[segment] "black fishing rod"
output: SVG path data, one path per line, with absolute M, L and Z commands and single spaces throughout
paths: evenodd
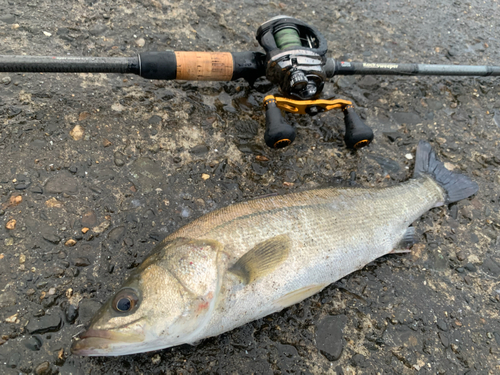
M 324 111 L 339 109 L 343 110 L 346 129 L 344 139 L 347 147 L 356 149 L 368 145 L 373 139 L 373 132 L 354 111 L 351 101 L 340 99 L 320 99 L 326 80 L 338 75 L 471 76 L 500 76 L 500 66 L 490 66 L 374 63 L 338 61 L 327 57 L 327 41 L 317 29 L 297 19 L 286 16 L 278 16 L 262 24 L 257 31 L 256 38 L 267 53 L 255 52 L 186 52 L 180 51 L 144 52 L 132 57 L 108 57 L 0 56 L 0 72 L 91 73 L 110 73 L 135 74 L 147 79 L 168 80 L 221 81 L 232 81 L 243 78 L 252 85 L 259 78 L 265 76 L 270 82 L 279 86 L 280 95 L 269 95 L 264 98 L 264 106 L 266 110 L 266 125 L 265 140 L 268 147 L 279 148 L 289 146 L 295 139 L 295 129 L 284 120 L 281 110 L 313 116 Z

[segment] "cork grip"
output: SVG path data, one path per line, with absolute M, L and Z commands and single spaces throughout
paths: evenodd
M 177 69 L 176 79 L 181 80 L 191 80 L 200 81 L 204 80 L 217 81 L 227 81 L 231 80 L 233 73 L 233 58 L 231 53 L 225 52 L 175 52 Z

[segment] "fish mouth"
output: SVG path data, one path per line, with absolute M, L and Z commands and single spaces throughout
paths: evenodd
M 130 347 L 130 344 L 138 343 L 144 341 L 145 337 L 144 333 L 136 331 L 124 332 L 120 332 L 109 330 L 99 330 L 91 328 L 79 335 L 73 343 L 71 348 L 71 352 L 76 355 L 83 356 L 107 356 L 120 355 L 120 349 Z

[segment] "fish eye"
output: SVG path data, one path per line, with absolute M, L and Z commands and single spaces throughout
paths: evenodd
M 125 288 L 118 292 L 115 296 L 112 302 L 112 306 L 114 310 L 120 313 L 126 313 L 131 311 L 138 305 L 139 299 L 136 292 L 133 289 Z

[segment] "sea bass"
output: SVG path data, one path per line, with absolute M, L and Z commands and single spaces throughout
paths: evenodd
M 396 186 L 375 189 L 355 188 L 328 188 L 257 199 L 222 208 L 199 218 L 168 236 L 154 248 L 152 252 L 96 314 L 87 330 L 73 343 L 72 352 L 77 355 L 100 356 L 114 356 L 145 352 L 197 341 L 226 332 L 244 324 L 281 310 L 318 292 L 330 284 L 399 247 L 400 242 L 410 242 L 415 232 L 410 224 L 431 208 L 466 198 L 477 192 L 478 186 L 466 176 L 449 171 L 437 159 L 429 143 L 420 142 L 417 148 L 415 168 L 413 178 Z

